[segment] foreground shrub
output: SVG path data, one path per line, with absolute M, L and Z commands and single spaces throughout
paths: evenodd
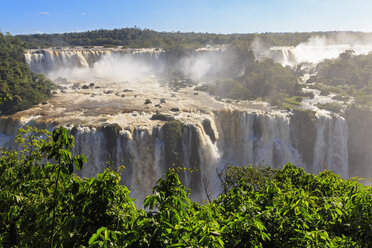
M 288 163 L 282 170 L 261 166 L 228 167 L 223 176 L 225 192 L 208 204 L 201 205 L 188 199 L 189 193 L 181 183 L 175 170 L 169 170 L 163 178 L 159 179 L 153 190 L 153 194 L 147 197 L 144 203 L 145 209 L 137 209 L 129 195 L 129 190 L 120 184 L 120 177 L 117 172 L 107 169 L 95 178 L 83 179 L 76 176 L 73 171 L 82 167 L 86 158 L 82 155 L 72 156 L 70 150 L 73 146 L 73 137 L 68 135 L 66 129 L 60 128 L 51 133 L 47 131 L 28 128 L 17 135 L 18 151 L 1 151 L 0 168 L 0 246 L 7 247 L 179 247 L 372 247 L 372 191 L 370 186 L 363 186 L 355 180 L 344 180 L 330 171 L 325 171 L 317 175 L 308 174 L 301 168 Z

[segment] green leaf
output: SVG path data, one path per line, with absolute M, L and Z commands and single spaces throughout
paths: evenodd
M 90 245 L 94 243 L 99 237 L 99 234 L 95 233 L 96 234 L 93 234 L 89 240 L 88 244 Z

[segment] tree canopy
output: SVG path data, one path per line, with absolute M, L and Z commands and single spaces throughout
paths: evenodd
M 50 89 L 52 89 L 53 85 L 49 80 L 42 75 L 33 73 L 25 62 L 24 51 L 24 47 L 25 43 L 18 38 L 7 34 L 5 35 L 0 32 L 0 98 L 6 98 L 6 100 L 0 103 L 0 114 L 10 114 L 27 108 L 33 105 L 41 102 L 51 95 Z
M 64 128 L 58 128 L 53 133 L 33 128 L 21 129 L 16 139 L 21 150 L 15 151 L 2 150 L 0 160 L 0 245 L 6 247 L 165 247 L 370 247 L 372 239 L 372 187 L 359 184 L 356 180 L 344 180 L 327 169 L 318 175 L 308 174 L 301 168 L 288 164 L 282 169 L 272 169 L 268 167 L 229 167 L 221 175 L 224 192 L 217 198 L 202 204 L 190 201 L 188 192 L 180 181 L 176 170 L 172 169 L 161 178 L 153 188 L 153 193 L 144 200 L 145 209 L 135 207 L 126 187 L 121 185 L 119 172 L 107 169 L 95 178 L 80 178 L 73 173 L 74 169 L 81 168 L 86 160 L 83 155 L 72 156 L 70 151 L 74 140 Z
M 18 37 L 27 43 L 27 48 L 40 48 L 60 46 L 122 46 L 130 48 L 137 48 L 158 47 L 166 49 L 169 48 L 197 48 L 208 45 L 234 44 L 240 47 L 244 47 L 249 48 L 253 40 L 259 38 L 262 42 L 268 46 L 294 46 L 309 39 L 310 37 L 319 35 L 331 36 L 337 33 L 335 32 L 280 33 L 264 33 L 260 34 L 256 33 L 246 34 L 223 34 L 186 32 L 159 32 L 148 29 L 143 29 L 136 27 L 126 28 L 107 30 L 103 29 L 84 32 L 80 32 L 57 34 L 42 34 L 18 35 Z M 352 32 L 348 32 L 354 35 L 363 37 L 372 35 L 370 33 Z

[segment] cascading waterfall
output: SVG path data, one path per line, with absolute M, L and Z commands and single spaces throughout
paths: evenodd
M 282 64 L 284 66 L 293 66 L 297 64 L 298 63 L 296 55 L 294 51 L 295 47 L 279 46 L 277 47 L 271 47 L 268 56 L 272 58 L 274 62 Z
M 62 67 L 67 68 L 74 68 L 72 67 L 85 68 L 92 67 L 94 63 L 98 61 L 102 56 L 111 54 L 111 50 L 67 50 L 63 51 L 51 49 L 45 49 L 41 50 L 28 50 L 25 54 L 26 63 L 30 66 L 31 70 L 38 73 L 46 73 L 51 71 L 56 70 Z
M 204 131 L 201 125 L 198 125 L 196 129 L 198 134 L 200 143 L 199 142 L 198 148 L 200 159 L 200 171 L 199 180 L 207 180 L 207 185 L 204 184 L 204 181 L 200 181 L 198 184 L 203 187 L 207 187 L 207 190 L 212 197 L 215 197 L 220 191 L 220 182 L 217 173 L 223 168 L 223 164 L 221 160 L 221 152 L 216 144 L 213 143 L 211 139 Z M 206 193 L 203 189 L 199 189 L 199 199 L 206 199 Z
M 293 135 L 290 132 L 293 120 L 290 113 L 276 111 L 270 112 L 251 112 L 224 110 L 210 114 L 208 119 L 192 124 L 184 124 L 182 134 L 179 138 L 181 146 L 171 151 L 180 158 L 178 166 L 190 169 L 196 169 L 196 172 L 186 172 L 180 176 L 186 187 L 191 188 L 193 198 L 200 201 L 205 199 L 204 180 L 207 180 L 209 194 L 215 196 L 220 192 L 221 186 L 217 173 L 227 165 L 240 165 L 263 162 L 278 168 L 289 162 L 302 166 L 309 172 L 317 173 L 323 170 L 324 165 L 347 179 L 349 175 L 348 166 L 348 127 L 344 118 L 337 116 L 329 116 L 317 115 L 315 123 L 316 133 L 313 158 L 313 164 L 307 164 L 300 159 L 302 155 L 296 147 Z M 110 166 L 117 169 L 122 165 L 126 166 L 121 181 L 132 190 L 132 195 L 137 199 L 139 204 L 151 191 L 156 182 L 168 168 L 174 166 L 169 161 L 166 146 L 177 140 L 177 137 L 170 138 L 174 141 L 170 141 L 165 129 L 160 126 L 156 126 L 151 130 L 138 128 L 133 130 L 121 130 L 116 137 L 108 135 L 104 128 L 73 127 L 69 129 L 75 138 L 74 154 L 84 154 L 88 159 L 88 163 L 81 171 L 77 171 L 78 175 L 85 177 L 91 177 L 102 172 L 106 167 Z M 1 142 L 8 140 L 15 135 L 15 126 L 22 126 L 28 123 L 15 123 L 11 118 L 1 118 L 0 122 Z M 113 162 L 106 163 L 109 159 Z
M 186 76 L 194 80 L 205 80 L 213 78 L 230 77 L 234 77 L 240 75 L 244 72 L 244 62 L 245 58 L 233 51 L 222 49 L 199 49 L 195 51 L 178 53 L 155 48 L 141 49 L 103 48 L 96 47 L 92 48 L 61 48 L 35 49 L 27 50 L 25 54 L 26 62 L 32 70 L 37 73 L 42 73 L 53 79 L 62 78 L 80 81 L 102 79 L 106 80 L 113 79 L 119 81 L 130 81 L 135 78 L 127 75 L 135 75 L 137 78 L 143 76 L 163 75 L 163 73 L 170 73 L 175 69 L 182 72 Z
M 348 159 L 348 127 L 344 118 L 340 117 L 318 116 L 317 123 L 316 122 L 317 129 L 317 133 L 315 145 L 314 158 L 314 163 L 310 172 L 314 173 L 318 173 L 326 168 L 335 172 L 346 178 L 349 176 Z
M 134 196 L 141 203 L 147 195 L 151 193 L 152 188 L 156 182 L 162 175 L 161 171 L 162 169 L 159 165 L 159 160 L 161 157 L 162 152 L 158 150 L 158 146 L 157 142 L 159 142 L 156 137 L 156 130 L 153 134 L 148 130 L 134 130 L 132 133 L 126 130 L 125 131 L 121 131 L 116 143 L 115 154 L 116 161 L 114 161 L 116 169 L 124 164 L 125 168 L 123 175 L 123 182 L 127 187 L 131 189 Z
M 89 166 L 85 166 L 82 170 L 78 170 L 77 173 L 79 176 L 90 177 L 94 177 L 99 173 L 103 172 L 105 168 L 105 164 L 106 156 L 105 151 L 106 141 L 104 137 L 103 133 L 95 128 L 83 127 L 77 127 L 76 129 L 71 131 L 74 135 L 75 148 L 73 154 L 77 155 L 78 154 L 84 154 L 90 161 Z
M 180 132 L 165 128 L 166 122 L 153 122 L 149 118 L 143 119 L 146 125 L 139 124 L 128 126 L 111 121 L 95 125 L 93 121 L 89 127 L 67 122 L 67 126 L 75 138 L 75 147 L 72 154 L 84 154 L 89 161 L 77 174 L 83 177 L 94 177 L 108 166 L 118 170 L 123 164 L 126 168 L 122 174 L 122 183 L 130 188 L 132 196 L 138 200 L 138 205 L 150 193 L 157 180 L 170 168 L 174 166 L 188 169 L 194 172 L 180 171 L 180 178 L 186 187 L 191 189 L 193 200 L 202 201 L 206 198 L 206 191 L 212 196 L 216 196 L 221 190 L 220 180 L 217 172 L 222 170 L 226 165 L 269 164 L 276 168 L 281 168 L 284 164 L 291 162 L 312 173 L 318 173 L 326 167 L 347 179 L 351 173 L 349 161 L 354 147 L 350 147 L 348 122 L 342 116 L 317 113 L 314 118 L 307 116 L 306 111 L 290 112 L 267 109 L 267 111 L 225 107 L 217 110 L 210 110 L 199 114 L 193 112 L 186 119 L 183 111 L 174 117 L 181 123 Z M 162 71 L 162 67 L 170 57 L 166 58 L 165 51 L 153 49 L 96 49 L 47 49 L 26 51 L 26 61 L 34 72 L 52 73 L 59 69 L 81 69 L 95 72 L 99 77 L 101 68 L 105 67 L 105 60 L 131 57 L 130 62 L 141 61 L 148 65 L 158 66 L 155 71 Z M 16 134 L 18 128 L 30 124 L 38 127 L 51 129 L 54 127 L 35 120 L 39 117 L 33 115 L 31 119 L 24 119 L 21 115 L 0 118 L 0 143 L 2 147 L 14 148 L 12 141 Z M 184 71 L 192 74 L 213 75 L 214 71 L 207 71 L 214 67 L 209 64 L 208 51 L 199 51 L 197 58 L 205 71 L 193 72 L 194 67 Z M 297 59 L 293 51 L 293 47 L 271 49 L 277 57 L 289 65 L 296 63 Z M 213 57 L 214 61 L 219 56 L 229 56 L 232 60 L 236 54 L 226 54 L 222 51 L 214 51 Z M 181 64 L 186 67 L 194 64 L 195 58 L 189 62 L 186 54 Z M 221 62 L 217 67 L 218 71 L 225 65 Z M 354 139 L 356 139 L 358 130 L 354 130 Z M 118 69 L 114 67 L 109 73 Z M 114 65 L 113 60 L 108 65 Z M 149 117 L 154 112 L 149 111 Z
M 113 74 L 119 70 L 123 70 L 127 73 L 137 70 L 136 66 L 146 68 L 137 72 L 137 74 L 145 73 L 149 75 L 151 71 L 156 71 L 161 72 L 164 65 L 164 51 L 160 49 L 118 49 L 88 48 L 68 49 L 53 49 L 27 50 L 25 54 L 25 60 L 33 72 L 46 74 L 50 78 L 66 77 L 72 79 L 82 80 L 91 76 L 91 79 L 98 78 L 106 78 Z M 131 70 L 124 70 L 127 66 Z M 115 64 L 117 67 L 112 68 Z
M 227 165 L 240 165 L 260 163 L 270 164 L 274 167 L 279 168 L 289 162 L 300 165 L 310 172 L 317 173 L 323 170 L 323 164 L 327 163 L 327 168 L 334 171 L 343 177 L 348 178 L 348 151 L 347 147 L 348 133 L 348 128 L 345 121 L 342 117 L 317 116 L 316 125 L 317 130 L 313 158 L 313 164 L 307 164 L 302 161 L 301 155 L 294 145 L 290 131 L 292 123 L 290 114 L 282 112 L 265 113 L 230 111 L 222 111 L 210 115 L 212 123 L 210 130 L 206 130 L 201 123 L 192 125 L 188 124 L 184 126 L 182 137 L 182 148 L 176 151 L 182 159 L 180 167 L 198 170 L 194 172 L 185 172 L 181 177 L 186 187 L 192 188 L 192 198 L 199 200 L 205 199 L 204 180 L 207 179 L 209 192 L 213 197 L 220 192 L 221 186 L 217 173 Z M 147 130 L 121 131 L 116 141 L 114 163 L 117 169 L 121 164 L 127 166 L 122 181 L 129 187 L 134 189 L 133 193 L 136 199 L 143 199 L 151 190 L 157 180 L 171 165 L 167 164 L 167 157 L 165 146 L 167 141 L 165 137 L 164 130 L 155 126 L 153 130 Z M 91 176 L 102 171 L 107 157 L 101 154 L 101 161 L 97 161 L 97 155 L 93 156 L 94 160 L 90 159 L 87 167 L 93 168 L 81 174 Z M 76 142 L 84 142 L 76 147 L 87 146 L 79 149 L 89 155 L 89 149 L 99 149 L 104 150 L 105 140 L 99 135 L 101 144 L 95 148 L 91 147 L 93 143 L 77 138 Z M 92 130 L 93 135 L 97 136 L 96 130 Z M 211 132 L 215 135 L 212 139 Z
M 291 46 L 277 46 L 271 47 L 269 51 L 265 56 L 271 58 L 276 62 L 281 64 L 284 66 L 290 66 L 292 67 L 302 63 L 312 64 L 315 65 L 321 62 L 326 59 L 334 59 L 338 57 L 342 53 L 346 51 L 351 50 L 357 55 L 363 54 L 366 55 L 372 51 L 372 46 L 369 44 L 339 44 L 334 41 L 327 41 L 326 39 L 319 37 L 314 37 L 305 42 L 299 44 L 295 47 Z
M 223 156 L 224 160 L 234 165 L 238 165 L 250 163 L 258 163 L 263 162 L 271 165 L 275 167 L 279 167 L 289 162 L 298 163 L 301 161 L 298 153 L 292 144 L 290 132 L 290 119 L 287 113 L 280 113 L 282 112 L 268 114 L 250 113 L 235 111 L 233 113 L 225 112 L 218 115 L 218 125 L 220 129 L 220 134 L 219 146 Z

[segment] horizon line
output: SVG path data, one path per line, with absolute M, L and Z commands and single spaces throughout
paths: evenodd
M 252 32 L 244 32 L 224 33 L 214 32 L 192 31 L 179 31 L 181 30 L 175 31 L 161 31 L 149 28 L 144 28 L 133 26 L 134 27 L 111 28 L 112 29 L 104 28 L 100 28 L 88 30 L 69 31 L 59 32 L 51 32 L 51 33 L 39 31 L 35 31 L 31 33 L 25 33 L 13 34 L 9 32 L 3 31 L 0 30 L 1 33 L 9 33 L 14 36 L 23 35 L 54 35 L 72 33 L 81 33 L 99 31 L 109 31 L 125 29 L 138 29 L 142 31 L 146 30 L 153 31 L 159 33 L 184 33 L 188 34 L 192 33 L 199 34 L 227 35 L 243 35 L 266 34 L 284 34 L 307 33 L 372 33 L 372 31 L 350 30 L 325 30 L 303 31 L 274 31 Z

